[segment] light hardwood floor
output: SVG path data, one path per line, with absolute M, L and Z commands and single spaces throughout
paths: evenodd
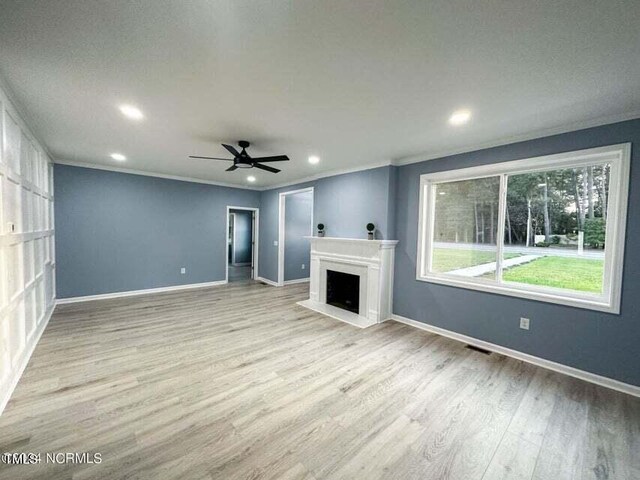
M 251 265 L 244 266 L 240 266 L 228 265 L 228 282 L 246 281 L 251 278 Z
M 246 282 L 219 287 L 157 295 L 58 306 L 0 422 L 0 452 L 101 452 L 101 465 L 38 465 L 0 468 L 1 479 L 42 478 L 249 479 L 527 479 L 640 479 L 640 400 L 495 354 L 488 356 L 465 348 L 463 344 L 391 321 L 363 331 L 294 305 L 306 296 L 307 284 L 277 288 Z

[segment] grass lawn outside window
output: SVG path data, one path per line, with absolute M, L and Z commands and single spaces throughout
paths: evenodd
M 601 293 L 603 286 L 604 260 L 546 256 L 523 265 L 516 266 L 503 271 L 503 280 L 507 282 L 521 283 L 586 292 Z

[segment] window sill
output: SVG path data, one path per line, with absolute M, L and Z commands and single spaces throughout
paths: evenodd
M 528 286 L 526 288 L 521 288 L 516 285 L 508 284 L 501 285 L 488 281 L 479 280 L 475 281 L 460 280 L 446 276 L 429 274 L 425 276 L 417 275 L 416 280 L 429 283 L 433 283 L 443 285 L 520 298 L 598 311 L 613 314 L 620 314 L 620 301 L 608 301 L 601 296 L 589 295 L 590 294 L 568 296 L 563 294 L 564 292 L 560 290 L 556 292 L 551 289 L 541 289 L 536 290 L 536 287 Z

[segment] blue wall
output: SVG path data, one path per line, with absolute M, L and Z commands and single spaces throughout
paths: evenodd
M 251 263 L 252 219 L 252 212 L 245 210 L 230 210 L 230 213 L 235 214 L 235 243 L 234 247 L 235 253 L 235 264 Z
M 305 278 L 309 278 L 310 246 L 309 240 L 303 237 L 312 235 L 313 196 L 313 192 L 309 191 L 305 191 L 285 196 L 285 241 L 284 245 L 285 249 L 284 276 L 285 281 Z
M 296 185 L 261 192 L 62 165 L 55 165 L 56 214 L 57 298 L 63 298 L 221 280 L 225 279 L 224 264 L 226 205 L 260 208 L 259 276 L 277 281 L 277 246 L 272 245 L 278 238 L 278 197 L 280 192 L 314 186 L 314 223 L 325 222 L 328 236 L 366 238 L 365 223 L 372 222 L 377 225 L 376 238 L 394 238 L 394 211 L 390 195 L 395 186 L 396 167 L 382 167 L 325 178 Z M 179 274 L 181 266 L 187 267 L 187 275 Z
M 259 192 L 92 169 L 55 165 L 56 279 L 57 297 L 62 298 L 224 280 L 226 247 L 226 205 L 253 207 L 259 206 Z M 180 267 L 187 267 L 186 275 L 180 275 Z
M 399 243 L 396 252 L 394 287 L 394 313 L 584 370 L 640 386 L 640 287 L 636 274 L 640 268 L 640 213 L 640 151 L 637 147 L 640 143 L 640 119 L 579 131 L 398 167 L 395 203 L 396 227 Z M 416 261 L 418 218 L 419 178 L 421 174 L 615 144 L 633 141 L 627 235 L 621 315 L 616 315 L 434 284 L 416 280 Z M 519 319 L 522 315 L 531 319 L 531 331 L 519 330 Z
M 376 226 L 376 239 L 394 239 L 392 219 L 393 206 L 391 202 L 390 191 L 396 168 L 388 166 L 346 174 L 323 178 L 315 181 L 315 192 L 314 217 L 315 223 L 325 223 L 326 236 L 353 238 L 367 238 L 366 224 L 372 221 Z
M 259 276 L 277 282 L 277 255 L 278 247 L 272 243 L 278 240 L 278 205 L 279 193 L 314 186 L 314 224 L 325 223 L 327 236 L 355 238 L 367 238 L 366 224 L 372 221 L 376 226 L 376 239 L 394 239 L 394 211 L 391 194 L 395 185 L 396 168 L 387 166 L 346 174 L 338 175 L 262 192 L 260 199 L 260 233 Z

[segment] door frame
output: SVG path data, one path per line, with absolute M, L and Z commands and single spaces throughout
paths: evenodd
M 235 213 L 230 212 L 228 216 L 228 226 L 232 229 L 231 236 L 231 242 L 229 245 L 229 239 L 226 240 L 231 249 L 231 264 L 234 265 L 236 264 L 235 257 L 235 245 L 236 241 L 235 224 Z M 233 222 L 230 220 L 233 219 Z
M 230 221 L 229 223 L 230 215 L 234 214 L 230 210 L 237 210 L 252 211 L 253 215 L 252 230 L 251 279 L 255 281 L 258 277 L 259 236 L 259 208 L 255 207 L 244 207 L 227 205 L 226 210 L 225 251 L 225 282 L 228 283 L 229 253 L 229 244 L 228 240 Z
M 314 187 L 312 186 L 295 190 L 279 193 L 279 199 L 278 252 L 278 277 L 277 285 L 282 287 L 285 283 L 284 278 L 285 246 L 285 213 L 286 196 L 306 192 L 312 192 L 311 222 L 310 223 L 311 228 L 310 233 L 311 237 L 313 235 L 314 227 L 314 206 L 315 200 Z

